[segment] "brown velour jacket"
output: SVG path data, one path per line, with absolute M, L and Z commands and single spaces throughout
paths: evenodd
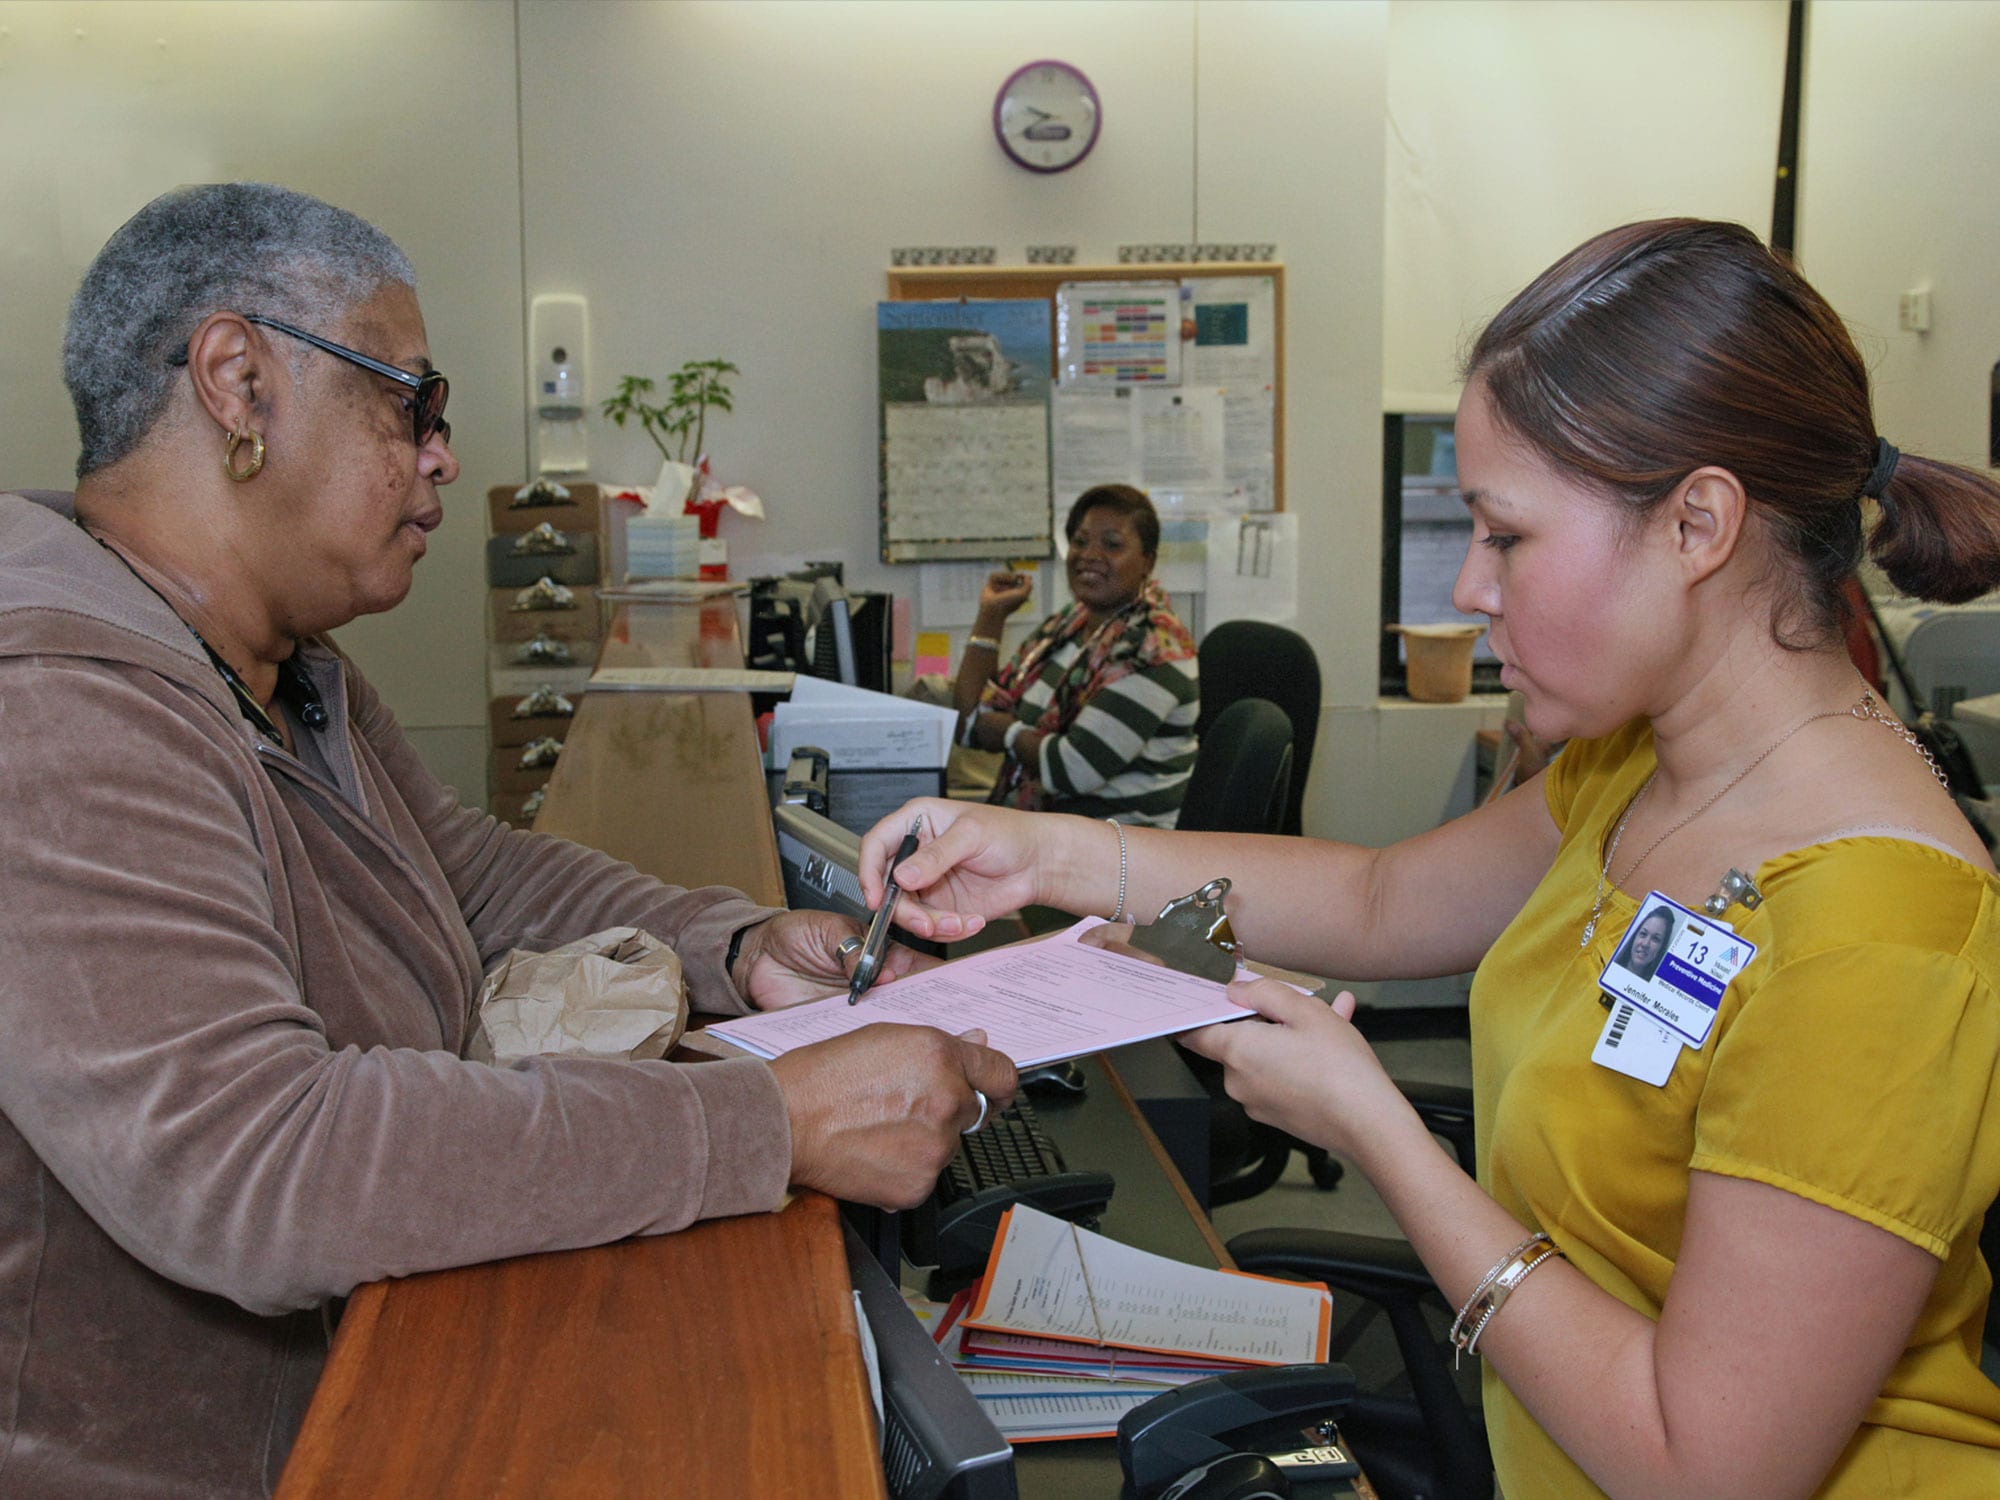
M 390 714 L 352 665 L 320 642 L 300 651 L 333 721 L 322 733 L 331 782 L 256 734 L 184 625 L 121 562 L 70 521 L 61 497 L 1 495 L 0 518 L 0 1495 L 236 1498 L 274 1486 L 326 1352 L 320 1307 L 367 1280 L 677 1229 L 701 1218 L 774 1209 L 789 1179 L 790 1143 L 784 1101 L 767 1066 L 750 1060 L 688 1065 L 546 1058 L 503 1070 L 459 1058 L 482 968 L 511 947 L 543 949 L 613 924 L 640 925 L 679 951 L 696 1010 L 742 1010 L 720 961 L 730 933 L 768 913 L 730 889 L 671 889 L 597 852 L 497 824 L 426 773 Z

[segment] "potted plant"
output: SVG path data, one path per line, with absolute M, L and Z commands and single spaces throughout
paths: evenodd
M 742 373 L 732 362 L 718 358 L 688 361 L 669 377 L 669 389 L 664 400 L 656 405 L 650 400 L 657 383 L 649 377 L 628 375 L 621 377 L 616 394 L 601 403 L 602 413 L 621 428 L 635 418 L 666 460 L 693 469 L 684 499 L 698 502 L 706 467 L 704 444 L 707 411 L 712 407 L 723 412 L 733 411 L 733 398 L 725 377 Z
M 665 399 L 657 403 L 650 399 L 658 387 L 650 377 L 623 375 L 615 394 L 601 403 L 601 412 L 620 428 L 635 419 L 664 457 L 657 490 L 665 495 L 680 494 L 682 512 L 698 518 L 701 547 L 700 576 L 715 579 L 726 577 L 726 552 L 718 534 L 718 517 L 725 506 L 753 519 L 763 519 L 761 498 L 744 486 L 723 486 L 713 479 L 704 446 L 707 413 L 711 408 L 725 412 L 733 411 L 733 397 L 726 377 L 742 373 L 732 362 L 719 358 L 689 361 L 670 375 Z

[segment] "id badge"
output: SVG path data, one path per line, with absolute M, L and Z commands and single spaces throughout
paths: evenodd
M 1727 986 L 1755 956 L 1757 948 L 1720 920 L 1687 909 L 1657 891 L 1648 894 L 1599 979 L 1600 988 L 1615 1001 L 1627 1001 L 1665 1026 L 1697 1050 L 1705 1043 Z
M 1632 1002 L 1616 999 L 1591 1056 L 1592 1062 L 1656 1087 L 1663 1086 L 1670 1077 L 1684 1043 L 1678 1035 L 1636 1009 Z

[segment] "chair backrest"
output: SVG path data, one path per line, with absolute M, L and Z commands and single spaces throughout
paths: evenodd
M 1247 698 L 1232 704 L 1203 732 L 1176 826 L 1182 830 L 1259 833 L 1278 833 L 1285 816 L 1292 760 L 1292 725 L 1277 706 L 1263 699 Z
M 1302 635 L 1285 627 L 1258 621 L 1226 621 L 1215 626 L 1201 641 L 1198 652 L 1201 703 L 1196 732 L 1205 740 L 1215 720 L 1232 704 L 1245 698 L 1260 698 L 1277 705 L 1286 715 L 1292 727 L 1292 764 L 1286 814 L 1280 832 L 1299 835 L 1306 782 L 1310 771 L 1319 720 L 1321 679 L 1314 651 Z
M 1940 610 L 1917 623 L 1901 646 L 1904 663 L 1923 701 L 1918 706 L 1944 718 L 1958 701 L 2000 691 L 2000 609 L 1987 604 Z

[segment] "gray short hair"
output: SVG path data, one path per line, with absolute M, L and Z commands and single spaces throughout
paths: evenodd
M 64 376 L 76 410 L 81 444 L 76 470 L 79 479 L 126 456 L 139 445 L 166 409 L 178 372 L 169 363 L 204 317 L 226 308 L 280 318 L 317 330 L 337 328 L 351 310 L 389 282 L 414 287 L 416 278 L 407 257 L 386 235 L 354 214 L 305 194 L 268 184 L 232 183 L 179 188 L 152 201 L 114 233 L 87 271 L 70 307 L 63 348 Z

